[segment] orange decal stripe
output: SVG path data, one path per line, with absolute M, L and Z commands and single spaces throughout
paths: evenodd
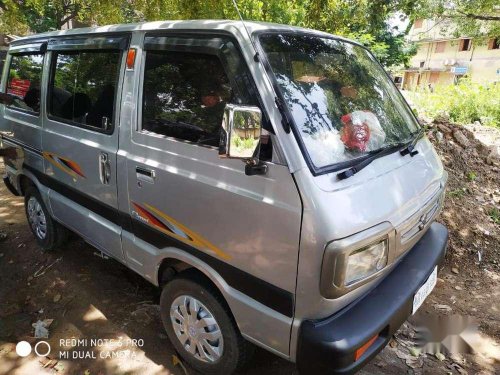
M 43 152 L 42 154 L 44 158 L 54 166 L 60 170 L 68 174 L 74 178 L 80 177 L 85 178 L 85 176 L 82 171 L 79 165 L 75 162 L 51 152 Z
M 61 158 L 60 158 L 65 164 L 81 177 L 85 178 L 85 176 L 81 170 L 80 166 L 75 162 L 67 159 Z
M 167 221 L 181 231 L 191 238 L 191 241 L 167 229 L 169 235 L 185 243 L 196 246 L 195 247 L 207 249 L 213 252 L 223 259 L 229 259 L 232 257 L 205 239 L 200 235 L 192 231 L 188 228 L 182 224 L 151 205 L 144 204 L 144 206 L 155 214 Z M 166 232 L 165 230 L 162 231 Z
M 168 227 L 164 224 L 152 214 L 138 204 L 134 202 L 132 202 L 133 205 L 136 209 L 139 215 L 153 225 L 158 228 L 164 231 L 169 231 Z

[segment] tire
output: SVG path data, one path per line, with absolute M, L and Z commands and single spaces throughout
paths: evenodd
M 179 355 L 194 369 L 204 374 L 230 374 L 244 366 L 248 361 L 254 349 L 252 345 L 243 339 L 225 302 L 218 292 L 199 275 L 186 271 L 175 278 L 164 286 L 160 299 L 160 315 L 167 334 Z M 195 306 L 198 318 L 204 318 L 203 322 L 212 324 L 211 315 L 217 324 L 209 325 L 205 328 L 195 328 L 194 324 L 189 325 L 189 329 L 180 332 L 181 324 L 176 325 L 178 332 L 184 333 L 184 337 L 188 337 L 187 341 L 183 344 L 177 334 L 171 316 L 171 309 L 183 315 L 182 310 L 173 306 L 178 306 L 178 301 L 183 301 L 189 316 L 188 320 L 192 319 L 191 306 Z M 222 353 L 219 358 L 206 349 L 208 345 L 218 348 Z M 218 338 L 214 340 L 212 336 L 202 344 L 203 336 L 208 333 L 223 337 L 222 341 Z M 196 342 L 200 343 L 195 348 L 195 354 L 191 354 L 186 347 L 191 347 Z M 205 353 L 200 356 L 200 347 Z M 193 299 L 197 302 L 197 306 L 192 303 Z M 178 323 L 182 321 L 176 318 Z M 202 360 L 203 355 L 207 358 Z M 186 296 L 188 301 L 186 306 Z
M 29 186 L 25 192 L 25 211 L 28 223 L 29 226 L 38 244 L 42 249 L 44 251 L 51 251 L 63 244 L 67 237 L 67 230 L 60 224 L 53 220 L 43 201 L 39 192 L 34 186 Z

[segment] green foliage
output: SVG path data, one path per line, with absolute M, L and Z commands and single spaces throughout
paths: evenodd
M 477 174 L 474 172 L 472 171 L 467 174 L 467 179 L 471 182 L 472 182 L 477 178 Z
M 460 198 L 464 196 L 465 194 L 465 190 L 460 188 L 453 190 L 448 192 L 447 194 L 449 197 L 456 198 Z
M 489 37 L 496 37 L 500 36 L 500 16 L 498 8 L 499 5 L 498 0 L 464 0 L 460 1 L 440 0 L 402 0 L 400 3 L 400 10 L 409 15 L 412 20 L 419 19 L 433 19 L 438 20 L 444 32 L 450 32 L 456 37 L 462 36 L 466 35 L 479 41 L 484 41 Z
M 245 139 L 237 136 L 233 136 L 235 137 L 232 137 L 232 144 L 238 149 L 246 150 L 255 148 L 255 140 L 251 138 L 247 138 Z
M 474 83 L 467 79 L 461 79 L 457 85 L 436 86 L 432 92 L 425 89 L 415 92 L 407 93 L 420 114 L 432 119 L 438 116 L 445 114 L 449 115 L 451 121 L 462 124 L 471 123 L 475 121 L 479 121 L 485 125 L 500 127 L 500 85 L 496 84 L 484 84 Z
M 488 215 L 492 220 L 495 224 L 500 224 L 500 211 L 498 208 L 494 207 L 493 207 L 488 211 Z
M 295 1 L 283 0 L 237 0 L 243 19 L 287 24 L 311 28 L 353 38 L 370 48 L 385 66 L 404 65 L 415 51 L 408 48 L 403 38 L 404 33 L 389 27 L 386 20 L 398 9 L 401 0 L 357 0 L 299 0 Z M 97 25 L 144 21 L 188 19 L 239 19 L 231 0 L 109 0 L 105 1 L 91 0 L 0 0 L 0 32 L 4 32 L 24 35 L 29 32 L 40 32 L 58 29 L 68 20 L 73 19 L 84 24 Z
M 60 29 L 68 20 L 75 20 L 87 24 L 109 24 L 125 22 L 124 11 L 131 4 L 126 0 L 108 0 L 104 1 L 94 0 L 0 0 L 0 32 L 13 34 L 24 35 L 30 32 L 38 33 L 47 31 Z

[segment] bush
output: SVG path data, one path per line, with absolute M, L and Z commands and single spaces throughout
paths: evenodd
M 427 89 L 422 89 L 415 92 L 404 93 L 406 94 L 419 114 L 432 119 L 444 115 L 448 115 L 451 121 L 462 124 L 472 123 L 478 121 L 485 125 L 500 127 L 500 83 L 494 83 L 486 85 L 471 82 L 469 79 L 464 78 L 460 80 L 457 85 L 450 85 L 436 86 L 432 92 Z

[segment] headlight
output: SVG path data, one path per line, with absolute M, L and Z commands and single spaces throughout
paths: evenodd
M 387 240 L 383 240 L 383 241 L 370 245 L 353 252 L 348 256 L 344 282 L 346 286 L 348 286 L 358 281 L 366 278 L 381 270 L 387 265 L 388 259 L 388 247 Z
M 391 223 L 385 222 L 350 236 L 328 243 L 325 249 L 321 271 L 320 288 L 322 296 L 329 299 L 338 298 L 367 283 L 380 275 L 387 266 L 393 262 L 395 253 L 395 230 Z

